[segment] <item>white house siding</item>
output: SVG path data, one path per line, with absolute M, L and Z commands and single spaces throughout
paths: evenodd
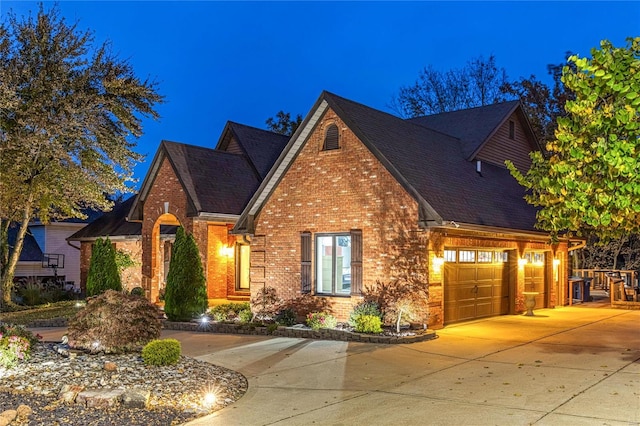
M 57 272 L 58 276 L 65 276 L 65 281 L 73 281 L 78 288 L 80 284 L 80 250 L 68 244 L 65 239 L 85 226 L 87 223 L 51 223 L 45 227 L 46 237 L 45 247 L 43 249 L 43 253 L 64 254 L 65 258 L 64 263 L 64 268 L 59 268 Z M 48 275 L 53 275 L 53 269 L 49 269 Z M 79 243 L 73 243 L 79 247 Z

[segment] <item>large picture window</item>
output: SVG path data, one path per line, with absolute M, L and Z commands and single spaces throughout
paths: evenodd
M 349 295 L 351 292 L 351 249 L 352 247 L 350 234 L 321 234 L 316 236 L 316 294 L 326 294 Z

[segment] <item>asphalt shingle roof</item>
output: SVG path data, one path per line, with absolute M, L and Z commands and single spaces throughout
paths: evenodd
M 236 136 L 239 143 L 241 144 L 250 160 L 254 165 L 260 175 L 261 179 L 264 179 L 289 140 L 289 136 L 284 135 L 253 127 L 240 124 L 239 123 L 229 122 L 229 127 Z
M 430 205 L 445 222 L 451 221 L 488 226 L 526 230 L 534 230 L 536 209 L 524 200 L 524 190 L 510 174 L 506 168 L 483 163 L 482 174 L 477 174 L 475 162 L 468 161 L 465 151 L 469 149 L 467 140 L 463 141 L 454 135 L 444 134 L 442 127 L 437 131 L 425 127 L 424 121 L 406 120 L 326 92 L 322 96 L 354 132 L 408 189 L 412 189 Z M 480 139 L 471 136 L 473 129 L 469 128 L 456 133 L 477 143 Z M 497 111 L 507 106 L 503 104 L 500 108 L 489 108 L 492 117 L 497 117 Z M 490 133 L 487 125 L 479 130 L 480 135 Z M 486 115 L 479 109 L 473 113 L 479 117 Z M 463 120 L 457 126 L 467 126 Z
M 127 222 L 126 217 L 136 197 L 132 196 L 120 203 L 116 203 L 111 211 L 107 212 L 89 224 L 68 237 L 67 240 L 78 240 L 92 238 L 111 236 L 134 236 L 141 235 L 141 223 L 137 222 Z
M 43 257 L 43 253 L 34 236 L 27 230 L 23 243 L 23 247 L 18 261 L 25 262 L 33 261 L 40 262 Z M 8 243 L 10 252 L 12 251 L 16 241 L 18 230 L 18 225 L 10 225 L 8 231 Z

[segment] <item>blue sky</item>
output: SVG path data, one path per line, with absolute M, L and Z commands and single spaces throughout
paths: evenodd
M 94 30 L 96 42 L 110 40 L 118 56 L 130 60 L 139 76 L 156 78 L 167 103 L 159 106 L 161 121 L 145 121 L 145 133 L 137 142 L 137 151 L 147 156 L 146 161 L 136 166 L 135 176 L 142 181 L 161 139 L 214 147 L 227 120 L 264 128 L 266 119 L 281 110 L 306 115 L 323 89 L 379 109 L 388 111 L 389 101 L 401 86 L 414 82 L 420 70 L 429 64 L 441 71 L 462 67 L 473 58 L 494 54 L 511 79 L 533 74 L 542 80 L 547 78 L 546 65 L 563 61 L 565 52 L 571 51 L 585 56 L 605 38 L 622 47 L 627 36 L 640 36 L 640 2 L 506 2 L 339 2 L 282 2 L 60 1 L 59 6 L 63 16 L 71 23 L 79 21 L 79 28 Z M 19 15 L 37 11 L 38 2 L 0 0 L 0 20 L 11 10 Z M 49 8 L 53 2 L 43 2 Z

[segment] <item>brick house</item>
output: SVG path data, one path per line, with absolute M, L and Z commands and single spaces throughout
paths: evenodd
M 330 300 L 337 316 L 344 321 L 355 304 L 360 303 L 362 287 L 398 279 L 420 280 L 429 290 L 429 326 L 437 328 L 458 321 L 524 311 L 524 292 L 537 291 L 536 307 L 552 307 L 565 302 L 559 295 L 566 284 L 568 256 L 573 242 L 566 240 L 550 245 L 548 234 L 534 230 L 536 210 L 523 200 L 524 193 L 503 163 L 509 158 L 523 172 L 530 166 L 529 152 L 540 149 L 521 107 L 516 101 L 408 120 L 404 120 L 324 91 L 242 212 L 231 232 L 251 243 L 251 291 L 254 295 L 263 285 L 275 288 L 279 296 L 288 299 L 307 293 Z

